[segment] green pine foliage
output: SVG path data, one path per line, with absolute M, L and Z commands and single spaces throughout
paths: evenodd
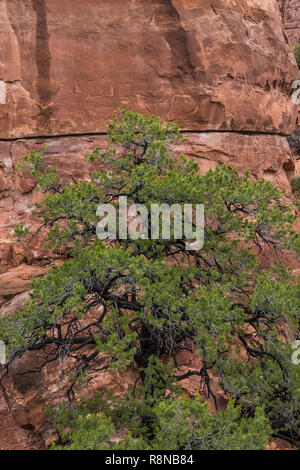
M 300 43 L 299 43 L 295 46 L 294 51 L 294 52 L 297 64 L 300 69 Z
M 201 402 L 199 395 L 192 399 L 182 397 L 158 401 L 150 407 L 145 401 L 141 402 L 131 400 L 114 402 L 108 409 L 103 400 L 95 398 L 92 403 L 86 403 L 82 406 L 78 406 L 70 410 L 66 404 L 60 405 L 57 424 L 59 440 L 52 445 L 52 449 L 57 450 L 163 450 L 258 450 L 267 446 L 271 433 L 271 428 L 263 408 L 257 408 L 252 416 L 244 418 L 241 406 L 236 406 L 230 400 L 226 410 L 213 416 L 209 410 L 207 404 Z M 121 423 L 125 430 L 121 440 L 111 441 Z
M 299 238 L 292 228 L 295 217 L 282 192 L 268 181 L 254 181 L 248 171 L 243 174 L 223 166 L 200 176 L 196 161 L 172 155 L 171 144 L 183 139 L 177 125 L 121 109 L 121 117 L 115 116 L 108 127 L 109 145 L 104 154 L 97 148 L 87 158 L 96 168 L 87 182 L 62 185 L 57 169 L 47 169 L 46 157 L 33 150 L 26 158 L 22 169 L 36 176 L 38 187 L 47 193 L 35 210 L 42 223 L 36 234 L 18 224 L 15 235 L 24 242 L 44 232 L 48 235 L 48 246 L 65 253 L 66 260 L 62 266 L 51 269 L 44 279 L 33 279 L 31 299 L 13 318 L 6 316 L 0 318 L 0 338 L 6 342 L 9 357 L 8 368 L 27 351 L 44 351 L 46 364 L 59 358 L 69 365 L 69 385 L 66 403 L 51 412 L 58 438 L 54 448 L 79 449 L 263 449 L 272 435 L 280 435 L 296 443 L 300 437 L 300 368 L 292 363 L 292 343 L 299 334 L 300 283 L 279 263 L 262 270 L 257 257 L 290 249 L 296 256 L 300 249 Z M 97 210 L 98 204 L 113 203 L 117 211 L 119 196 L 126 196 L 129 203 L 140 203 L 149 208 L 151 203 L 205 204 L 205 246 L 199 251 L 186 249 L 185 240 L 150 239 L 102 241 L 96 238 Z M 125 370 L 131 366 L 140 373 L 136 386 L 122 397 L 96 397 L 89 402 L 81 396 L 81 387 L 90 371 Z M 211 385 L 211 375 L 218 376 L 220 389 L 229 400 L 228 409 L 213 416 L 202 401 L 216 398 Z M 178 351 L 194 351 L 201 358 L 202 368 L 183 372 L 177 361 Z M 181 396 L 181 380 L 196 375 L 201 383 L 201 398 L 188 399 Z M 128 436 L 116 444 L 113 435 L 125 430 Z M 74 397 L 82 401 L 74 407 Z

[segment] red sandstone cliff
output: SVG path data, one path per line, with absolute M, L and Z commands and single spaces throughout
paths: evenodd
M 41 195 L 34 191 L 34 181 L 18 173 L 16 165 L 30 148 L 41 148 L 47 143 L 46 161 L 57 165 L 65 178 L 85 179 L 87 166 L 82 156 L 96 146 L 104 147 L 106 123 L 120 103 L 138 112 L 160 114 L 164 119 L 177 121 L 186 133 L 188 143 L 176 150 L 198 158 L 202 172 L 221 163 L 242 168 L 249 167 L 255 177 L 266 178 L 288 189 L 294 166 L 294 160 L 285 137 L 296 128 L 298 108 L 291 101 L 291 84 L 299 75 L 284 29 L 276 0 L 104 0 L 100 2 L 96 0 L 3 0 L 0 4 L 0 236 L 0 304 L 3 312 L 13 312 L 27 296 L 30 275 L 42 275 L 55 260 L 38 243 L 24 248 L 16 243 L 13 237 L 13 228 L 16 223 L 30 224 L 34 222 L 31 212 Z M 56 397 L 60 386 L 54 366 L 34 380 L 13 381 L 14 398 L 9 404 L 18 425 L 28 430 L 43 430 L 42 413 L 44 405 Z M 103 376 L 92 382 L 94 387 L 110 386 L 117 389 L 123 386 L 121 379 Z

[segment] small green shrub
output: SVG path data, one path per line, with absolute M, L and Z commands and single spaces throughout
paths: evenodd
M 183 396 L 177 399 L 161 399 L 151 403 L 136 401 L 132 398 L 125 401 L 113 399 L 106 402 L 98 396 L 96 400 L 70 408 L 69 406 L 60 405 L 59 413 L 56 417 L 56 429 L 60 440 L 50 446 L 52 450 L 176 450 L 258 450 L 265 449 L 271 437 L 272 430 L 262 407 L 257 407 L 252 416 L 243 417 L 242 406 L 235 406 L 231 400 L 224 412 L 219 411 L 214 417 L 210 412 L 207 404 L 201 402 L 201 397 L 198 395 L 192 399 Z M 121 437 L 123 428 L 123 436 L 120 441 L 113 440 L 113 436 L 118 432 Z
M 291 184 L 294 195 L 296 192 L 300 197 L 300 177 L 296 177 L 291 180 Z
M 299 43 L 295 46 L 294 51 L 294 52 L 297 64 L 299 69 L 300 69 L 300 43 Z

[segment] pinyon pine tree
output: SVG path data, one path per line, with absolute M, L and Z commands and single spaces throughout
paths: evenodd
M 283 192 L 265 180 L 254 181 L 249 172 L 242 174 L 222 166 L 201 176 L 196 161 L 173 155 L 170 147 L 182 138 L 177 125 L 163 122 L 157 117 L 146 117 L 121 108 L 121 116 L 114 116 L 108 127 L 109 144 L 105 152 L 95 149 L 87 158 L 99 169 L 91 173 L 89 181 L 63 185 L 56 169 L 47 168 L 46 157 L 34 150 L 27 155 L 21 169 L 36 177 L 38 187 L 47 193 L 35 212 L 41 220 L 41 227 L 35 234 L 18 224 L 15 235 L 26 241 L 46 232 L 49 246 L 64 253 L 66 259 L 62 265 L 51 269 L 43 279 L 33 279 L 30 301 L 13 318 L 6 316 L 0 318 L 0 337 L 7 345 L 9 361 L 2 371 L 3 385 L 14 362 L 29 351 L 44 352 L 44 365 L 62 358 L 69 367 L 69 385 L 64 402 L 48 412 L 56 428 L 57 440 L 53 448 L 86 449 L 264 449 L 273 436 L 281 436 L 297 446 L 300 436 L 300 367 L 292 362 L 292 345 L 299 332 L 300 283 L 279 262 L 261 270 L 258 256 L 272 256 L 274 260 L 281 251 L 299 252 L 299 239 L 291 228 L 295 218 Z M 184 239 L 122 239 L 118 234 L 115 240 L 100 241 L 96 235 L 97 209 L 100 204 L 114 204 L 118 215 L 118 201 L 121 196 L 128 197 L 128 203 L 143 204 L 150 210 L 151 204 L 205 204 L 205 243 L 201 250 L 188 250 Z M 88 398 L 82 395 L 82 385 L 90 371 L 113 371 L 134 368 L 139 378 L 128 393 L 116 397 L 108 391 Z M 228 400 L 227 410 L 209 410 L 206 401 L 218 403 L 210 379 L 217 376 L 220 389 Z M 182 368 L 177 355 L 186 349 L 201 358 L 201 368 Z M 185 397 L 180 387 L 182 380 L 194 376 L 199 380 L 199 394 L 192 398 Z M 123 439 L 116 443 L 113 434 L 122 431 Z

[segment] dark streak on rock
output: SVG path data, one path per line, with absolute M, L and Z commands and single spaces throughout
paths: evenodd
M 37 90 L 39 96 L 41 109 L 39 126 L 43 128 L 49 129 L 49 121 L 52 115 L 52 111 L 50 105 L 53 93 L 51 90 L 50 78 L 51 58 L 49 43 L 49 36 L 47 20 L 47 13 L 46 0 L 32 0 L 32 6 L 36 14 L 37 21 L 36 22 L 36 61 L 38 73 Z
M 161 6 L 165 11 L 163 16 L 170 21 L 170 26 L 165 33 L 165 38 L 171 49 L 174 60 L 173 59 L 174 66 L 176 69 L 175 79 L 180 80 L 184 74 L 188 78 L 192 78 L 193 82 L 195 79 L 195 71 L 196 65 L 191 56 L 192 48 L 191 33 L 186 32 L 181 26 L 179 13 L 173 4 L 172 0 L 160 0 Z M 178 83 L 182 88 L 182 81 Z

